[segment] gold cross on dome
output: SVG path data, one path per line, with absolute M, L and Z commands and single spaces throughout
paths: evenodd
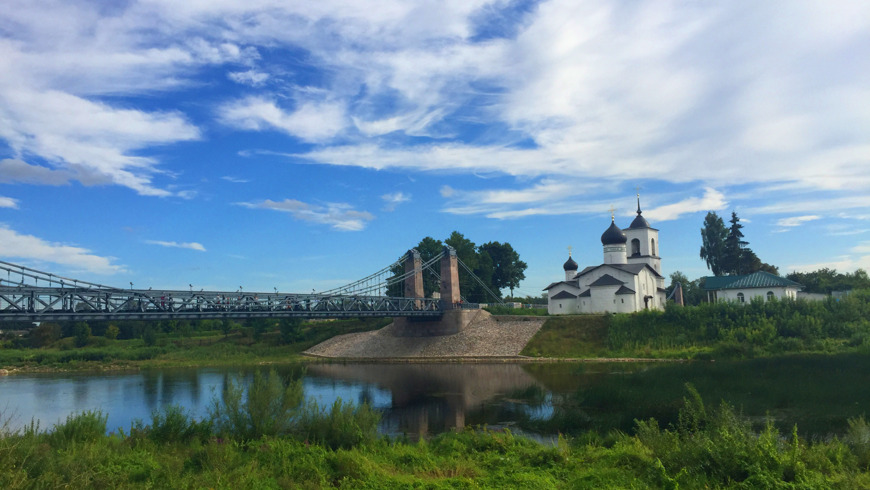
M 615 208 L 612 204 L 609 209 L 613 220 L 615 221 Z
M 569 257 L 571 257 L 572 252 L 573 248 L 572 246 L 568 246 L 567 248 L 569 253 Z

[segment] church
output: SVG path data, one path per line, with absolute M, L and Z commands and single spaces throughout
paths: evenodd
M 639 197 L 637 215 L 628 228 L 622 229 L 616 225 L 613 214 L 610 227 L 605 230 L 601 237 L 603 249 L 603 264 L 586 267 L 581 271 L 569 252 L 568 260 L 563 265 L 565 279 L 551 284 L 544 289 L 548 294 L 548 314 L 554 315 L 593 313 L 628 313 L 648 309 L 664 309 L 666 299 L 658 245 L 658 230 L 652 227 L 642 215 Z

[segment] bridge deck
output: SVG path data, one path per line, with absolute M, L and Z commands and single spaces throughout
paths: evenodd
M 46 287 L 26 286 L 0 286 L 0 321 L 19 321 L 114 320 L 244 318 L 282 318 L 287 317 L 310 318 L 397 317 L 438 317 L 442 315 L 440 300 L 423 298 L 399 298 L 383 296 L 364 296 L 233 292 L 126 290 L 107 288 Z

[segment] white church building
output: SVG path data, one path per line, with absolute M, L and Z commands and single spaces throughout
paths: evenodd
M 570 254 L 563 266 L 565 276 L 563 281 L 555 282 L 544 288 L 548 293 L 548 314 L 554 315 L 593 313 L 628 313 L 648 309 L 664 309 L 666 300 L 664 285 L 665 278 L 661 273 L 658 230 L 651 227 L 642 214 L 638 195 L 637 215 L 628 228 L 620 229 L 616 224 L 613 215 L 611 225 L 601 236 L 604 262 L 599 265 L 589 266 L 578 272 L 579 267 Z

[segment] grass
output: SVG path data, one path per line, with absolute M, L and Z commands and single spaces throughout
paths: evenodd
M 606 350 L 608 326 L 609 324 L 607 315 L 578 315 L 576 316 L 561 316 L 548 318 L 542 327 L 532 338 L 522 351 L 521 355 L 536 357 L 573 358 L 606 357 L 610 354 Z

